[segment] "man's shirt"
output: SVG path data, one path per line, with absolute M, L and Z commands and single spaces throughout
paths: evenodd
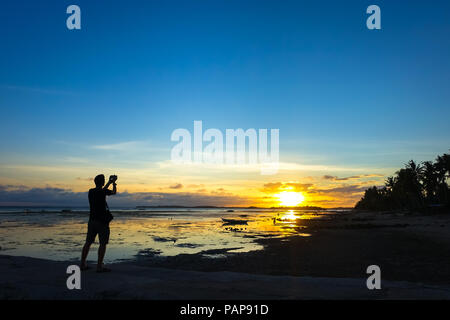
M 90 207 L 90 218 L 94 220 L 105 221 L 106 215 L 106 196 L 114 193 L 111 190 L 102 188 L 91 188 L 88 195 Z

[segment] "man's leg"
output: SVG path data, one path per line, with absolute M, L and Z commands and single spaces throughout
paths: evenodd
M 81 267 L 83 268 L 87 267 L 87 265 L 86 260 L 90 249 L 91 243 L 86 242 L 83 247 L 82 251 L 81 262 Z
M 98 250 L 98 257 L 97 270 L 99 270 L 103 269 L 103 262 L 106 250 L 106 244 L 100 244 Z
M 80 267 L 82 269 L 86 269 L 87 265 L 86 261 L 90 248 L 91 245 L 95 240 L 97 233 L 96 229 L 92 222 L 90 220 L 88 223 L 88 229 L 85 243 L 82 250 L 81 260 Z
M 110 231 L 109 224 L 105 223 L 107 224 L 102 224 L 100 228 L 99 229 L 99 234 L 98 232 L 99 238 L 99 243 L 100 243 L 98 251 L 98 256 L 97 271 L 103 272 L 107 272 L 111 270 L 108 269 L 103 267 L 103 262 L 106 250 L 106 247 L 109 241 Z

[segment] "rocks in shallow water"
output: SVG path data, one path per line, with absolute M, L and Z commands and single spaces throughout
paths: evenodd
M 160 250 L 156 250 L 149 248 L 148 249 L 144 249 L 139 251 L 135 256 L 138 258 L 145 257 L 153 257 L 153 256 L 161 254 L 161 252 Z
M 154 241 L 159 242 L 174 242 L 174 243 L 178 240 L 175 238 L 167 237 L 163 237 L 155 236 L 153 238 Z
M 185 243 L 179 243 L 181 244 L 177 244 L 176 247 L 187 248 L 195 248 L 199 247 L 204 246 L 203 244 L 199 244 Z

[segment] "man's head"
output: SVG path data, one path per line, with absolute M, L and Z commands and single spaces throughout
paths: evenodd
M 105 183 L 105 176 L 102 174 L 97 175 L 94 179 L 94 180 L 96 187 L 103 187 Z

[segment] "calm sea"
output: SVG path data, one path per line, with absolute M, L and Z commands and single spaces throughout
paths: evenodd
M 180 254 L 200 254 L 213 257 L 222 255 L 224 250 L 230 252 L 245 252 L 264 249 L 254 239 L 270 237 L 282 237 L 294 234 L 309 235 L 300 231 L 302 219 L 314 219 L 324 217 L 329 211 L 308 211 L 265 209 L 189 208 L 120 208 L 111 211 L 115 217 L 111 224 L 111 235 L 105 261 L 111 262 L 152 257 L 170 256 Z M 15 255 L 58 260 L 79 260 L 81 248 L 84 244 L 89 214 L 88 208 L 72 208 L 42 207 L 38 208 L 2 207 L 0 211 L 0 254 Z M 89 260 L 96 260 L 95 244 L 90 253 Z

